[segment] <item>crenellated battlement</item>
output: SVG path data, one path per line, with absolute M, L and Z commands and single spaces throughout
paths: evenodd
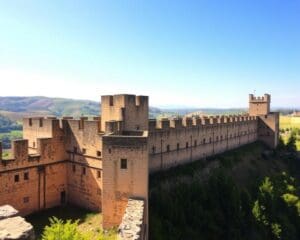
M 181 117 L 171 118 L 153 119 L 149 119 L 148 124 L 149 122 L 149 131 L 164 130 L 174 129 L 191 128 L 209 126 L 215 126 L 233 123 L 240 123 L 257 120 L 257 116 L 241 115 L 230 115 L 228 116 L 222 116 L 198 117 L 200 116 L 191 117 L 179 118 Z
M 270 102 L 271 98 L 272 97 L 268 94 L 264 94 L 264 96 L 254 96 L 254 94 L 249 94 L 249 102 L 255 102 L 259 103 L 260 102 Z

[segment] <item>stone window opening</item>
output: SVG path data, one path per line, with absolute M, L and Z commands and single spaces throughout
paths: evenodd
M 170 145 L 167 145 L 167 152 L 170 152 Z
M 75 172 L 76 172 L 76 165 L 74 163 L 72 166 L 72 171 Z
M 82 167 L 82 175 L 86 175 L 86 168 L 84 167 Z
M 136 127 L 136 130 L 140 130 L 140 126 L 138 124 Z
M 178 152 L 180 148 L 180 144 L 178 143 L 177 143 L 177 150 Z
M 29 174 L 30 173 L 26 172 L 24 174 L 24 180 L 29 180 Z
M 97 157 L 101 157 L 101 151 L 97 151 Z
M 82 148 L 82 154 L 86 154 L 86 148 Z
M 33 143 L 33 148 L 35 148 L 36 147 L 36 143 L 34 141 Z
M 156 150 L 155 146 L 153 146 L 152 149 L 152 153 L 154 154 Z
M 43 127 L 43 119 L 39 119 L 39 127 Z
M 120 168 L 123 169 L 127 169 L 127 159 L 121 159 L 120 162 Z
M 206 143 L 206 139 L 204 137 L 203 142 L 204 145 Z
M 76 155 L 77 152 L 77 147 L 74 147 L 73 150 Z
M 198 146 L 197 145 L 197 140 L 194 140 L 194 147 Z
M 109 147 L 108 151 L 110 155 L 111 153 L 112 152 L 110 148 Z
M 23 199 L 23 203 L 28 203 L 29 201 L 29 197 L 24 197 Z
M 32 120 L 33 119 L 29 118 L 29 126 L 32 126 Z
M 97 173 L 97 177 L 98 179 L 101 178 L 101 171 L 98 170 Z
M 19 182 L 19 175 L 17 173 L 14 177 L 14 181 L 17 182 Z
M 186 148 L 188 148 L 189 147 L 189 143 L 187 141 L 186 143 Z

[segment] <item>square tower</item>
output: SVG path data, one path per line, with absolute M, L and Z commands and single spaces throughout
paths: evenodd
M 264 96 L 260 97 L 256 97 L 252 94 L 249 94 L 249 114 L 250 116 L 267 115 L 270 113 L 270 108 L 271 96 L 268 94 L 264 94 Z
M 123 131 L 148 130 L 148 113 L 149 109 L 148 96 L 140 96 L 124 94 L 119 95 L 109 95 L 101 97 L 101 130 L 106 132 L 108 123 L 117 122 L 121 129 L 118 129 Z

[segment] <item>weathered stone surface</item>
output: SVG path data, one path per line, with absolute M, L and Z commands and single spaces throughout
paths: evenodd
M 16 209 L 9 205 L 2 205 L 4 206 L 0 206 L 0 220 L 5 219 L 11 217 L 17 216 L 19 212 Z
M 15 217 L 13 217 L 1 220 L 0 223 L 0 240 L 34 240 L 35 238 L 34 232 L 33 228 L 31 224 L 25 221 L 25 219 L 19 216 Z
M 122 222 L 119 227 L 118 232 L 118 239 L 121 240 L 143 240 L 144 238 L 144 230 L 145 232 L 144 225 L 144 200 L 130 199 L 129 198 L 128 203 Z

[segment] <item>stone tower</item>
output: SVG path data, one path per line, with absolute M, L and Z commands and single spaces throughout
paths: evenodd
M 139 96 L 124 94 L 120 95 L 116 95 L 112 96 L 110 95 L 106 96 L 102 96 L 101 101 L 101 129 L 103 132 L 120 131 L 146 130 L 148 130 L 148 96 Z
M 270 110 L 271 96 L 268 94 L 264 94 L 264 96 L 260 97 L 256 97 L 252 94 L 250 94 L 249 97 L 249 115 L 252 116 L 257 116 L 258 118 L 258 139 L 260 140 L 269 146 L 269 147 L 274 148 L 277 146 L 279 137 L 279 113 L 277 112 L 271 112 Z
M 252 95 L 251 93 L 249 96 L 249 115 L 257 116 L 260 115 L 266 115 L 270 113 L 270 109 L 271 97 L 269 94 L 264 94 L 264 96 L 262 97 L 254 97 L 253 93 Z
M 149 173 L 148 156 L 148 97 L 144 96 L 124 95 L 102 96 L 101 103 L 102 112 L 101 117 L 101 129 L 105 134 L 102 136 L 103 146 L 102 150 L 103 154 L 103 160 L 102 164 L 103 172 L 103 192 L 102 199 L 103 227 L 107 228 L 119 225 L 125 212 L 128 201 L 128 199 L 133 198 L 143 200 L 145 204 L 144 221 L 147 226 L 148 222 L 148 177 Z

